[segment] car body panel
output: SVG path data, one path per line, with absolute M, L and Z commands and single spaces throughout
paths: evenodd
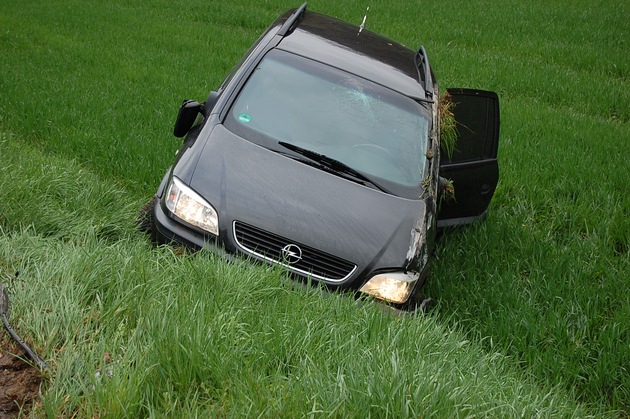
M 364 30 L 359 34 L 356 26 L 350 24 L 335 18 L 315 13 L 309 12 L 308 16 L 295 30 L 291 35 L 280 42 L 277 48 L 299 55 L 339 68 L 347 72 L 375 82 L 410 97 L 421 99 L 426 99 L 426 93 L 418 81 L 418 71 L 414 62 L 415 53 L 402 45 L 368 30 Z
M 455 194 L 454 199 L 442 201 L 437 226 L 443 227 L 470 223 L 484 216 L 498 183 L 499 171 L 497 158 L 499 135 L 499 103 L 497 93 L 480 90 L 468 89 L 447 89 L 455 105 L 453 111 L 456 122 L 458 136 L 453 156 L 441 155 L 440 175 L 453 182 Z
M 411 240 L 411 233 L 418 220 L 425 218 L 425 201 L 400 198 L 340 177 L 277 153 L 242 139 L 218 124 L 207 139 L 198 159 L 203 162 L 202 170 L 196 170 L 188 183 L 190 187 L 215 206 L 219 216 L 220 228 L 220 245 L 231 251 L 237 251 L 233 238 L 233 221 L 239 221 L 273 233 L 286 239 L 286 244 L 298 243 L 315 248 L 325 248 L 327 252 L 358 265 L 358 275 L 367 271 L 406 266 L 411 263 L 407 258 Z M 179 177 L 188 177 L 179 168 L 173 173 Z M 362 264 L 366 259 L 370 264 Z

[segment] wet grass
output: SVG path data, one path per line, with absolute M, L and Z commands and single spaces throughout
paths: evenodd
M 12 287 L 13 315 L 21 331 L 52 365 L 55 372 L 45 389 L 42 410 L 52 416 L 110 414 L 115 416 L 281 415 L 412 416 L 546 416 L 627 415 L 630 407 L 629 309 L 630 243 L 630 111 L 627 6 L 624 2 L 429 2 L 420 7 L 404 2 L 370 4 L 367 26 L 414 47 L 423 42 L 442 86 L 486 88 L 498 92 L 501 100 L 500 182 L 486 222 L 442 236 L 426 293 L 440 303 L 429 318 L 397 319 L 339 296 L 325 298 L 290 287 L 277 271 L 218 262 L 209 255 L 179 256 L 170 248 L 153 249 L 133 228 L 134 211 L 152 194 L 179 144 L 170 134 L 177 107 L 184 97 L 203 100 L 274 17 L 295 4 L 281 1 L 233 5 L 223 2 L 34 2 L 2 4 L 0 11 L 0 279 L 22 272 Z M 366 7 L 323 1 L 310 7 L 360 24 Z

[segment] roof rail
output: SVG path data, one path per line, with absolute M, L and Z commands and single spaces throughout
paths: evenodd
M 303 15 L 306 9 L 307 2 L 305 2 L 289 16 L 278 32 L 277 34 L 284 37 L 285 36 L 294 29 L 297 24 L 299 20 Z
M 419 81 L 424 83 L 424 88 L 427 95 L 432 99 L 434 94 L 433 85 L 433 81 L 431 76 L 431 72 L 427 54 L 425 49 L 422 45 L 416 54 L 415 58 L 415 62 L 418 73 Z

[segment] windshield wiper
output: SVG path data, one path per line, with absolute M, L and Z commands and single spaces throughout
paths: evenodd
M 348 174 L 351 178 L 351 180 L 358 181 L 363 184 L 368 183 L 385 193 L 390 193 L 387 189 L 375 182 L 367 176 L 344 163 L 331 157 L 319 153 L 287 142 L 280 141 L 278 144 L 307 158 L 324 166 L 335 173 L 341 175 L 347 175 L 343 177 L 348 178 Z

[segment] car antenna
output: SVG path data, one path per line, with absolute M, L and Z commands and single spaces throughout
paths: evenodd
M 359 28 L 359 30 L 357 36 L 361 33 L 365 26 L 365 25 L 369 10 L 369 6 L 368 5 L 366 12 L 366 13 L 363 18 L 363 20 Z

